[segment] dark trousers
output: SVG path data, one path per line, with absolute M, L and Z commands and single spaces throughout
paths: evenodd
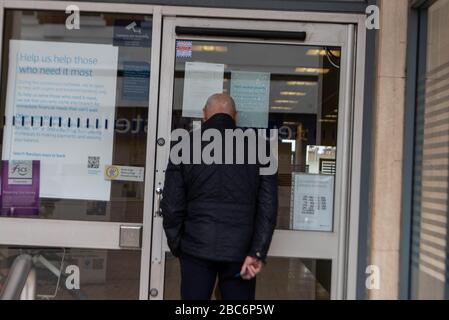
M 206 260 L 182 254 L 180 258 L 181 272 L 181 296 L 183 300 L 210 300 L 215 286 L 218 275 L 218 286 L 221 295 L 221 299 L 226 300 L 255 300 L 255 286 L 256 282 L 255 278 L 248 280 L 244 280 L 240 277 L 235 277 L 240 271 L 243 263 L 233 262 L 219 262 Z

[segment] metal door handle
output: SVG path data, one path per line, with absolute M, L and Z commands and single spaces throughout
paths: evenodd
M 155 208 L 156 208 L 155 212 L 155 216 L 163 217 L 162 216 L 162 209 L 160 208 L 160 204 L 162 197 L 163 189 L 161 188 L 156 188 L 156 204 Z

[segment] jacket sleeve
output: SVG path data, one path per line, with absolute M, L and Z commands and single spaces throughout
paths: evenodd
M 251 248 L 248 255 L 259 259 L 265 261 L 275 228 L 277 219 L 278 203 L 277 173 L 273 175 L 261 175 L 258 193 L 257 204 L 257 209 L 255 219 L 255 226 L 253 235 Z
M 184 220 L 187 212 L 186 197 L 186 192 L 182 169 L 182 165 L 174 165 L 170 160 L 165 175 L 165 181 L 161 203 L 161 207 L 163 219 L 163 225 L 166 235 L 169 248 L 174 256 L 179 256 L 180 252 L 180 240 L 182 235 Z

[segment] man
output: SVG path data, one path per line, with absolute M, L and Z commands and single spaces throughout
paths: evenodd
M 218 286 L 223 300 L 253 300 L 255 296 L 255 277 L 262 269 L 275 227 L 277 214 L 277 184 L 276 175 L 260 175 L 259 164 L 190 164 L 182 163 L 175 166 L 170 159 L 165 176 L 165 183 L 161 205 L 164 227 L 170 249 L 174 255 L 180 258 L 181 272 L 181 299 L 210 299 L 218 275 Z M 200 130 L 217 129 L 224 138 L 226 129 L 236 129 L 235 121 L 237 114 L 233 99 L 225 94 L 214 94 L 208 100 L 203 110 L 204 123 Z M 223 146 L 223 159 L 226 151 Z

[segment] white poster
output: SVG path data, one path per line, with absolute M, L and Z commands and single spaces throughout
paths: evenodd
M 2 158 L 6 160 L 41 160 L 40 198 L 52 198 L 100 200 L 106 201 L 110 199 L 111 182 L 104 179 L 104 166 L 112 163 L 118 48 L 111 45 L 10 40 L 8 83 L 6 105 L 6 122 Z
M 292 216 L 291 221 L 293 230 L 320 231 L 330 232 L 334 229 L 332 227 L 333 221 L 333 209 L 334 187 L 334 175 L 321 175 L 298 173 L 293 173 L 292 200 Z
M 237 120 L 237 126 L 241 127 L 258 128 L 268 128 L 269 111 L 270 77 L 270 73 L 262 72 L 232 71 L 231 76 L 231 80 L 230 93 L 235 102 L 238 113 Z
M 223 91 L 224 68 L 223 64 L 197 62 L 186 62 L 185 67 L 185 75 L 184 82 L 182 116 L 184 117 L 203 118 L 202 110 L 204 107 L 209 96 L 216 93 L 222 93 Z

